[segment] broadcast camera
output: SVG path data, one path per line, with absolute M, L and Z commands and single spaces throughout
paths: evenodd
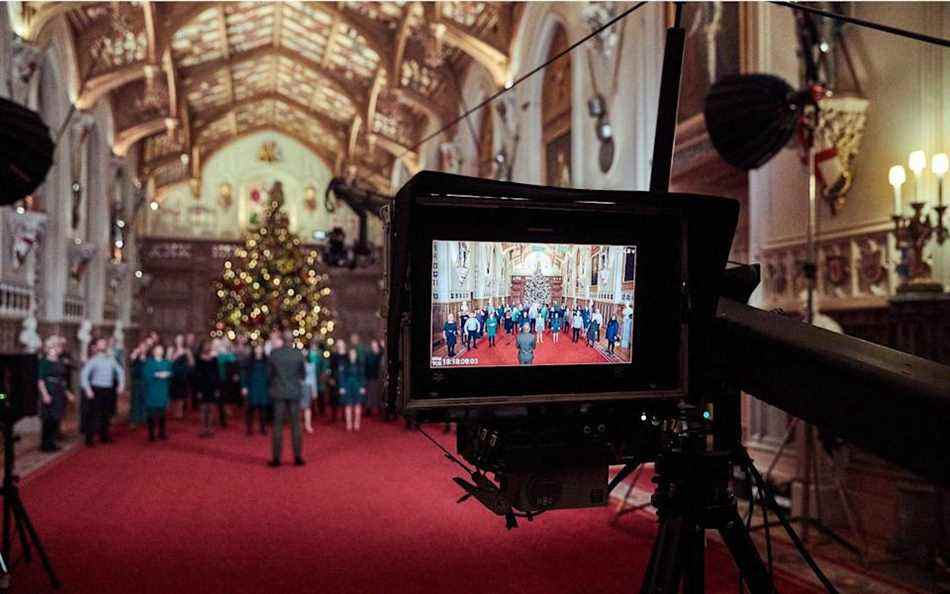
M 550 509 L 606 505 L 608 466 L 653 458 L 663 424 L 676 417 L 678 403 L 702 404 L 703 366 L 719 289 L 738 216 L 738 204 L 731 199 L 670 193 L 593 191 L 538 187 L 422 171 L 396 197 L 391 215 L 389 321 L 389 396 L 404 416 L 419 422 L 458 422 L 458 453 L 478 469 L 493 473 L 498 485 L 495 501 L 527 515 Z M 459 340 L 468 339 L 456 318 L 473 319 L 477 308 L 502 325 L 508 323 L 509 309 L 534 324 L 567 324 L 583 311 L 622 323 L 625 336 L 613 353 L 594 348 L 564 360 L 498 360 L 486 349 L 467 348 L 461 356 L 452 352 Z M 539 250 L 563 258 L 584 258 L 571 275 L 596 274 L 586 266 L 591 258 L 613 268 L 604 276 L 627 300 L 608 289 L 593 295 L 576 293 L 564 286 L 561 295 L 547 295 L 547 303 L 511 303 L 516 300 L 496 289 L 494 298 L 460 290 L 455 279 L 447 279 L 446 261 L 456 269 L 497 266 L 513 253 L 524 260 Z M 469 492 L 478 497 L 489 487 L 484 484 Z M 543 322 L 532 308 L 547 310 Z M 523 327 L 510 328 L 516 340 Z

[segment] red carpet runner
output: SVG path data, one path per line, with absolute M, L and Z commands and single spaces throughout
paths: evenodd
M 472 502 L 456 505 L 459 491 L 450 480 L 456 469 L 419 435 L 403 431 L 401 424 L 368 423 L 358 435 L 321 422 L 305 444 L 307 467 L 266 468 L 269 442 L 262 436 L 246 437 L 235 427 L 209 440 L 198 439 L 196 426 L 172 422 L 170 442 L 146 443 L 142 430 L 119 432 L 116 444 L 80 450 L 34 475 L 22 485 L 26 503 L 69 594 L 199 594 L 366 593 L 637 593 L 655 529 L 653 519 L 637 514 L 626 516 L 614 527 L 608 527 L 609 510 L 555 511 L 507 533 L 503 521 Z M 735 570 L 719 545 L 711 545 L 708 554 L 709 592 L 737 592 Z M 38 562 L 18 567 L 12 591 L 34 594 L 51 591 Z M 783 579 L 778 586 L 783 594 L 814 592 Z

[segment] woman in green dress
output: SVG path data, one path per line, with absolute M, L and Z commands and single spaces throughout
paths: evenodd
M 242 377 L 243 388 L 242 392 L 246 399 L 246 435 L 253 435 L 254 415 L 256 411 L 259 418 L 259 427 L 261 435 L 266 435 L 266 419 L 271 403 L 269 392 L 269 384 L 268 361 L 263 344 L 258 343 L 254 345 L 252 354 L 246 363 Z
M 156 440 L 156 424 L 158 428 L 158 439 L 167 440 L 166 427 L 166 412 L 169 405 L 169 396 L 173 363 L 164 358 L 165 350 L 161 344 L 156 344 L 152 350 L 152 355 L 145 363 L 143 369 L 149 438 L 150 442 Z
M 59 432 L 59 426 L 65 412 L 67 398 L 71 402 L 75 402 L 75 397 L 67 388 L 67 368 L 60 359 L 61 349 L 58 337 L 47 338 L 45 345 L 45 356 L 38 362 L 38 388 L 40 397 L 39 408 L 39 414 L 41 421 L 41 442 L 40 451 L 47 452 L 54 452 L 60 449 L 55 440 Z
M 349 348 L 346 361 L 342 368 L 340 394 L 341 405 L 343 403 L 347 431 L 360 431 L 362 408 L 366 401 L 366 381 L 363 367 L 360 363 L 358 351 L 354 348 Z
M 152 345 L 151 338 L 147 337 L 137 345 L 130 355 L 132 384 L 130 414 L 130 425 L 133 427 L 142 424 L 146 421 L 147 414 L 145 400 L 145 384 L 143 372 Z

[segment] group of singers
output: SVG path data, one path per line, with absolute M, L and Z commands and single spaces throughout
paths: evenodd
M 487 348 L 496 346 L 496 338 L 500 330 L 509 335 L 518 334 L 526 326 L 529 332 L 536 335 L 537 342 L 542 344 L 546 332 L 550 334 L 552 341 L 557 344 L 561 333 L 570 333 L 572 342 L 577 343 L 583 336 L 587 346 L 593 348 L 600 342 L 602 331 L 607 343 L 606 353 L 614 353 L 621 334 L 621 325 L 616 314 L 611 314 L 605 323 L 604 314 L 593 305 L 578 305 L 569 309 L 564 303 L 528 303 L 520 302 L 512 305 L 500 304 L 496 307 L 490 305 L 470 312 L 463 309 L 457 321 L 454 314 L 449 314 L 442 328 L 442 335 L 447 347 L 447 357 L 455 357 L 459 341 L 467 349 L 478 349 L 480 339 L 487 337 Z

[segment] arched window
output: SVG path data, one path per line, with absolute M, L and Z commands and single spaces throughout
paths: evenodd
M 571 55 L 567 54 L 549 66 L 545 71 L 542 90 L 542 139 L 544 150 L 544 179 L 546 184 L 565 187 L 572 184 L 571 165 L 571 99 L 572 95 L 571 74 Z M 548 60 L 568 47 L 567 32 L 562 26 L 558 25 L 553 35 L 548 52 Z

